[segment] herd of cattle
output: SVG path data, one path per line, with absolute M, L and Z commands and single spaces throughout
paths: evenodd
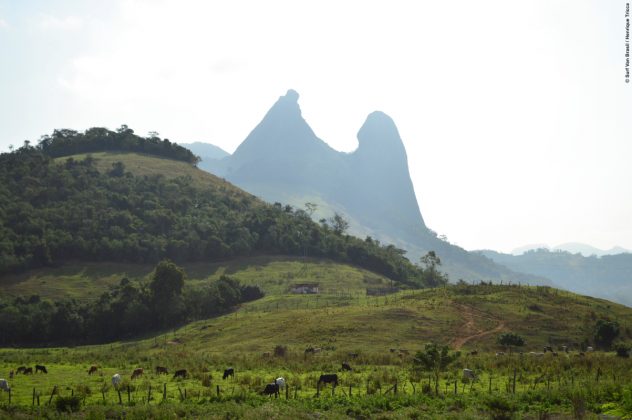
M 286 382 L 283 377 L 278 377 L 272 382 L 266 385 L 260 394 L 278 397 L 281 390 L 285 388 Z M 14 371 L 12 370 L 9 375 L 10 380 L 19 374 L 28 375 L 40 373 L 47 374 L 48 370 L 44 365 L 36 365 L 33 367 L 20 366 Z M 335 387 L 338 386 L 339 379 L 337 374 L 322 374 L 319 379 L 317 385 L 319 388 L 321 384 L 330 384 Z M 558 356 L 558 352 L 554 351 L 551 346 L 545 346 L 542 352 L 529 352 L 528 355 L 533 356 L 542 356 L 548 352 L 553 356 Z M 463 379 L 473 380 L 477 380 L 477 376 L 473 370 L 465 368 L 463 371 Z M 190 375 L 186 369 L 174 370 L 173 379 L 181 378 L 186 379 Z M 119 373 L 112 375 L 111 382 L 115 389 L 118 389 L 123 379 Z M 232 366 L 223 371 L 222 379 L 234 378 L 235 374 L 235 370 Z M 132 381 L 144 375 L 144 368 L 135 368 L 131 374 Z M 156 375 L 169 375 L 168 368 L 161 366 L 156 366 L 155 371 Z M 0 379 L 0 390 L 10 392 L 9 382 L 5 379 Z M 346 362 L 342 362 L 341 367 L 341 371 L 352 371 L 350 364 Z M 93 364 L 89 369 L 87 373 L 91 375 L 98 372 L 99 367 Z M 311 347 L 304 351 L 307 354 L 320 352 L 321 348 L 313 348 Z M 474 350 L 467 353 L 468 356 L 474 356 L 478 355 L 478 351 Z M 560 350 L 565 353 L 569 353 L 569 348 L 563 345 Z M 505 352 L 496 352 L 497 357 L 504 356 Z M 349 353 L 350 357 L 355 358 L 359 355 L 355 353 Z M 587 347 L 586 352 L 593 352 L 593 347 Z M 584 356 L 585 352 L 578 352 L 576 356 Z M 520 352 L 520 356 L 526 354 Z M 402 348 L 399 353 L 403 353 Z M 392 352 L 396 351 L 391 349 Z
M 278 397 L 281 390 L 285 388 L 286 382 L 283 377 L 278 377 L 273 382 L 266 385 L 260 394 Z M 40 372 L 46 374 L 49 372 L 44 365 L 36 365 L 34 370 L 30 367 L 20 366 L 14 371 L 10 371 L 10 379 L 13 379 L 15 375 L 22 374 L 27 375 Z M 338 378 L 337 374 L 324 374 L 319 377 L 318 386 L 325 384 L 332 384 L 333 387 L 338 385 Z M 117 373 L 112 376 L 111 381 L 114 388 L 118 390 L 123 380 L 121 374 Z M 173 379 L 180 378 L 185 379 L 190 375 L 186 369 L 180 369 L 174 371 Z M 234 378 L 235 374 L 235 370 L 232 366 L 223 371 L 222 379 Z M 135 368 L 131 374 L 131 381 L 144 375 L 144 368 Z M 168 368 L 161 366 L 156 366 L 155 371 L 156 375 L 169 375 Z M 11 389 L 6 379 L 0 379 L 0 389 L 9 393 Z M 99 369 L 98 365 L 92 365 L 87 372 L 90 375 L 97 373 Z M 352 367 L 347 363 L 343 361 L 341 369 L 347 371 L 351 371 Z

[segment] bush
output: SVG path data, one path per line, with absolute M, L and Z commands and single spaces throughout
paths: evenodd
M 56 400 L 55 405 L 58 412 L 76 412 L 80 410 L 81 402 L 81 398 L 78 396 L 68 396 L 64 397 L 60 395 Z
M 279 357 L 286 357 L 287 355 L 287 346 L 280 345 L 276 345 L 274 349 L 274 356 Z
M 615 347 L 616 355 L 619 357 L 625 358 L 629 358 L 630 354 L 630 347 L 627 346 L 622 344 L 620 344 Z

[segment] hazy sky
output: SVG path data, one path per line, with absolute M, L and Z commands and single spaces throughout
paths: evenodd
M 318 136 L 340 151 L 353 151 L 357 145 L 356 134 L 368 113 L 380 109 L 394 118 L 407 149 L 410 168 L 421 211 L 429 227 L 467 249 L 489 248 L 504 251 L 529 243 L 586 242 L 604 249 L 618 244 L 632 250 L 632 85 L 624 83 L 624 0 L 458 1 L 281 1 L 95 0 L 25 1 L 0 0 L 0 150 L 59 128 L 117 127 L 125 123 L 142 135 L 152 130 L 178 142 L 206 141 L 232 152 L 288 87 L 298 90 L 303 114 Z

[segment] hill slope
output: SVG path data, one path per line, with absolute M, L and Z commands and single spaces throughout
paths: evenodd
M 387 115 L 378 111 L 370 114 L 358 133 L 358 148 L 352 154 L 337 152 L 318 137 L 303 118 L 298 103 L 298 94 L 291 90 L 277 101 L 232 155 L 219 160 L 202 162 L 201 167 L 226 178 L 231 182 L 269 202 L 288 203 L 301 209 L 308 201 L 318 205 L 314 218 L 331 217 L 336 211 L 350 220 L 350 232 L 360 237 L 370 236 L 405 249 L 413 261 L 432 250 L 436 251 L 444 263 L 444 269 L 453 279 L 506 281 L 546 284 L 546 279 L 514 272 L 480 255 L 469 253 L 463 249 L 441 240 L 426 226 L 420 211 L 409 174 L 406 151 L 393 120 Z
M 62 264 L 67 261 L 109 261 L 153 264 L 166 257 L 180 263 L 218 260 L 254 255 L 307 255 L 351 263 L 414 286 L 441 284 L 443 279 L 409 262 L 397 248 L 369 240 L 362 240 L 345 234 L 344 229 L 325 223 L 318 225 L 303 210 L 296 210 L 289 206 L 269 205 L 229 183 L 196 168 L 189 162 L 127 152 L 109 151 L 52 158 L 46 155 L 42 146 L 32 147 L 28 145 L 13 152 L 0 155 L 0 234 L 0 274 L 39 267 Z M 64 149 L 55 145 L 57 141 L 73 143 L 73 139 L 54 137 L 45 146 L 58 151 Z M 94 148 L 86 139 L 86 134 L 75 134 L 83 148 Z M 172 149 L 192 157 L 189 151 L 170 144 Z M 99 137 L 91 139 L 98 145 L 103 142 Z
M 497 262 L 515 270 L 549 278 L 557 285 L 566 289 L 581 293 L 608 299 L 621 303 L 632 306 L 632 253 L 623 253 L 615 255 L 594 256 L 586 257 L 578 253 L 574 254 L 561 251 L 550 251 L 546 249 L 539 249 L 526 252 L 520 255 L 503 254 L 493 251 L 480 251 L 481 254 Z

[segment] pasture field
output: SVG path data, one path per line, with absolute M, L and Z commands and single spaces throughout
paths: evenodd
M 597 319 L 616 319 L 621 327 L 620 341 L 631 341 L 632 308 L 551 288 L 508 285 L 464 285 L 422 290 L 404 290 L 384 296 L 367 296 L 366 289 L 391 287 L 390 280 L 357 268 L 324 261 L 298 258 L 253 257 L 229 262 L 185 266 L 190 284 L 215 280 L 226 273 L 246 284 L 259 284 L 266 292 L 265 298 L 245 304 L 224 316 L 189 323 L 180 328 L 135 340 L 96 345 L 58 348 L 0 349 L 0 377 L 5 378 L 19 366 L 47 365 L 49 374 L 18 375 L 9 381 L 12 387 L 11 404 L 6 393 L 0 393 L 0 415 L 9 418 L 55 416 L 58 402 L 76 396 L 80 418 L 166 418 L 183 417 L 226 418 L 227 413 L 236 418 L 593 418 L 604 413 L 632 418 L 632 361 L 610 353 L 594 352 L 578 357 L 578 349 L 591 339 Z M 153 267 L 116 265 L 83 264 L 46 271 L 50 281 L 62 291 L 78 278 L 90 286 L 76 289 L 78 299 L 84 299 L 124 277 L 145 282 Z M 462 355 L 440 375 L 438 396 L 430 374 L 413 370 L 414 354 L 428 342 L 445 344 Z M 509 330 L 525 337 L 524 354 L 497 356 L 496 336 Z M 287 380 L 288 392 L 277 399 L 258 394 L 279 375 Z M 318 281 L 322 292 L 317 295 L 298 295 L 288 292 L 292 284 Z M 327 385 L 317 398 L 317 380 L 322 373 L 338 373 L 341 385 L 334 391 Z M 528 352 L 541 352 L 544 345 L 571 345 L 572 352 L 536 356 Z M 120 399 L 110 380 L 115 372 L 124 377 Z M 38 284 L 36 279 L 45 272 L 24 273 L 21 284 Z M 472 369 L 479 376 L 475 382 L 463 381 L 462 369 Z M 222 370 L 230 366 L 236 369 L 235 379 L 222 380 Z M 131 371 L 139 366 L 146 370 L 142 378 L 130 380 Z M 175 369 L 188 369 L 188 379 L 173 379 Z M 171 375 L 155 375 L 155 366 L 167 366 Z M 352 372 L 340 371 L 343 360 L 352 364 Z M 100 366 L 97 375 L 86 373 L 91 365 Z M 309 346 L 322 349 L 317 354 L 304 353 Z M 13 285 L 2 283 L 5 294 Z M 480 354 L 467 355 L 473 349 Z M 56 385 L 57 395 L 50 396 Z
M 330 418 L 596 418 L 597 413 L 630 418 L 632 414 L 632 375 L 629 360 L 595 352 L 582 357 L 571 354 L 538 356 L 513 354 L 497 357 L 490 353 L 473 356 L 463 355 L 440 376 L 439 395 L 434 395 L 434 384 L 428 374 L 411 370 L 410 358 L 394 358 L 384 364 L 362 359 L 350 362 L 355 370 L 341 373 L 338 361 L 343 356 L 331 351 L 304 358 L 300 353 L 268 358 L 249 354 L 234 355 L 236 374 L 234 379 L 221 379 L 225 356 L 201 356 L 197 354 L 171 354 L 173 350 L 167 349 L 161 359 L 145 358 L 132 349 L 121 347 L 113 349 L 93 349 L 92 355 L 96 360 L 101 352 L 113 352 L 126 361 L 117 366 L 101 366 L 97 374 L 88 375 L 89 364 L 79 362 L 83 355 L 61 349 L 32 354 L 24 351 L 3 351 L 3 360 L 15 358 L 64 359 L 77 360 L 64 363 L 47 363 L 49 374 L 19 375 L 12 380 L 12 400 L 9 406 L 7 393 L 0 395 L 0 412 L 9 417 L 19 414 L 23 416 L 55 413 L 58 398 L 75 396 L 80 403 L 81 414 L 93 418 L 118 417 L 123 411 L 133 418 L 153 417 L 196 416 L 225 418 L 227 412 L 237 417 L 313 418 L 313 413 Z M 174 367 L 194 366 L 188 379 L 184 380 L 153 373 L 153 366 L 168 361 L 175 362 Z M 282 391 L 279 399 L 260 395 L 260 391 L 278 375 L 287 380 L 287 391 Z M 316 385 L 321 372 L 337 372 L 341 384 L 334 390 L 329 386 L 322 386 L 319 397 Z M 116 371 L 125 376 L 118 393 L 112 386 L 110 378 Z M 130 380 L 130 372 L 137 366 L 144 366 L 147 372 L 140 379 Z M 464 380 L 461 373 L 464 366 L 478 373 L 477 381 Z M 2 362 L 1 371 L 16 367 L 15 363 Z

